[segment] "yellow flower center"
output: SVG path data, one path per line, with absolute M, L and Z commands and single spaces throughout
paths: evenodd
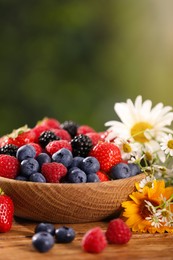
M 131 147 L 128 143 L 124 143 L 122 149 L 123 147 L 123 151 L 126 153 L 130 153 L 132 151 Z
M 152 125 L 148 124 L 150 123 L 144 122 L 139 122 L 135 124 L 131 129 L 131 134 L 135 141 L 142 143 L 148 142 L 148 140 L 144 134 L 145 130 L 150 129 L 152 129 Z
M 147 161 L 151 161 L 152 159 L 152 154 L 150 152 L 146 152 L 145 155 Z
M 167 144 L 168 148 L 173 149 L 173 140 L 169 140 Z

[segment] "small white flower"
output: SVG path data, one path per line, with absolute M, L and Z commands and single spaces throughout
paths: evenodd
M 172 134 L 167 134 L 169 135 L 164 134 L 166 135 L 163 135 L 160 145 L 161 149 L 162 150 L 166 153 L 164 154 L 170 154 L 168 155 L 173 156 L 173 138 Z
M 157 214 L 156 212 L 155 214 L 149 215 L 151 216 L 144 218 L 148 221 L 151 222 L 151 226 L 156 227 L 154 228 L 159 228 L 163 225 L 160 219 Z
M 150 213 L 155 214 L 156 213 L 156 209 L 150 201 L 145 200 L 146 205 L 145 203 L 145 205 L 150 212 Z
M 156 178 L 153 176 L 146 176 L 145 178 L 141 180 L 139 184 L 140 190 L 138 191 L 142 191 L 142 189 L 146 186 L 153 188 L 154 186 L 154 182 L 153 182 Z

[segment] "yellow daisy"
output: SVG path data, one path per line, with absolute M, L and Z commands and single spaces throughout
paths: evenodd
M 165 182 L 162 180 L 153 180 L 153 186 L 149 185 L 145 185 L 141 192 L 141 189 L 134 192 L 129 196 L 131 200 L 123 202 L 122 206 L 124 209 L 122 216 L 125 218 L 125 221 L 130 228 L 135 232 L 164 233 L 165 231 L 173 233 L 173 187 L 165 187 Z M 139 189 L 139 184 L 135 186 Z

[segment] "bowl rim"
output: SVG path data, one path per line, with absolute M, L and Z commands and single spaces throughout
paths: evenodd
M 51 183 L 45 182 L 47 183 L 35 182 L 29 181 L 17 180 L 4 177 L 1 177 L 0 175 L 0 189 L 1 187 L 1 183 L 2 181 L 5 183 L 20 185 L 21 183 L 21 186 L 26 185 L 33 186 L 37 185 L 41 187 L 53 186 L 60 187 L 69 187 L 67 186 L 74 187 L 72 186 L 76 187 L 83 186 L 81 187 L 94 186 L 102 186 L 106 185 L 106 186 L 110 184 L 111 185 L 117 183 L 115 184 L 121 183 L 124 179 L 124 181 L 128 181 L 137 179 L 136 181 L 136 183 L 139 178 L 139 180 L 141 179 L 141 175 L 146 176 L 146 174 L 145 173 L 141 173 L 134 176 L 131 176 L 127 178 L 124 178 L 113 180 L 112 179 L 107 181 L 100 182 L 96 182 L 78 183 Z

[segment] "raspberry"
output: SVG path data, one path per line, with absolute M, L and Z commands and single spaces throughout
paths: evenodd
M 102 171 L 98 171 L 96 174 L 98 175 L 100 181 L 103 182 L 105 181 L 109 181 L 109 177 L 103 172 Z
M 85 135 L 87 133 L 96 132 L 94 129 L 87 125 L 82 125 L 78 127 L 77 130 L 77 134 L 76 135 L 84 134 Z
M 99 253 L 104 250 L 107 245 L 107 241 L 105 235 L 100 227 L 95 227 L 86 232 L 82 239 L 82 247 L 84 251 L 91 253 Z
M 37 143 L 31 142 L 33 143 L 28 143 L 28 145 L 32 145 L 35 149 L 36 153 L 35 157 L 37 157 L 43 150 L 41 146 Z
M 122 161 L 121 154 L 120 150 L 115 144 L 107 142 L 99 142 L 98 144 L 94 146 L 90 152 L 90 156 L 96 157 L 97 159 L 100 163 L 100 170 L 105 172 L 108 173 L 113 166 Z
M 91 139 L 93 147 L 94 146 L 98 143 L 98 142 L 102 140 L 100 134 L 96 132 L 89 132 L 91 133 L 86 133 L 87 136 Z
M 132 235 L 132 233 L 130 229 L 127 225 L 122 219 L 118 218 L 117 219 L 111 220 L 109 223 L 105 234 L 108 242 L 111 244 L 123 244 L 127 243 L 130 239 Z
M 45 178 L 48 183 L 59 183 L 61 179 L 61 178 L 65 176 L 67 172 L 67 169 L 63 164 L 55 162 L 52 162 L 48 163 L 44 163 L 41 168 L 41 172 Z
M 13 156 L 4 154 L 1 154 L 0 157 L 0 176 L 3 177 L 13 179 L 16 177 L 19 171 L 19 163 L 18 159 Z
M 69 133 L 67 133 L 69 132 L 63 129 L 58 129 L 54 128 L 50 130 L 53 132 L 54 132 L 54 134 L 60 138 L 60 139 L 69 141 L 70 142 L 71 141 L 71 137 Z
M 57 119 L 53 118 L 50 118 L 46 117 L 42 119 L 39 123 L 40 125 L 48 127 L 49 129 L 52 128 L 60 128 L 60 123 Z
M 47 153 L 50 153 L 48 154 L 52 155 L 56 152 L 62 148 L 65 148 L 70 150 L 71 152 L 72 150 L 72 148 L 70 143 L 66 140 L 55 140 L 49 143 L 48 144 L 45 148 Z

